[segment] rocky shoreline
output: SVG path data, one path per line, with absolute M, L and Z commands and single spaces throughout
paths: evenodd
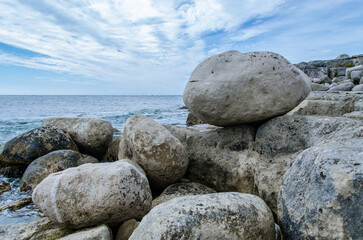
M 358 78 L 363 55 L 351 57 L 341 56 L 337 60 L 303 63 L 300 70 L 286 61 L 281 55 L 267 52 L 242 53 L 230 51 L 205 59 L 194 71 L 184 92 L 184 101 L 190 112 L 189 127 L 163 126 L 146 116 L 136 115 L 128 119 L 121 137 L 113 138 L 113 128 L 106 120 L 85 118 L 56 118 L 45 121 L 42 126 L 10 140 L 0 148 L 0 174 L 12 177 L 21 177 L 21 190 L 32 192 L 31 200 L 46 215 L 28 223 L 0 225 L 0 239 L 239 239 L 359 239 L 362 235 L 363 183 L 363 90 L 354 90 L 359 84 Z M 323 91 L 314 91 L 316 79 L 326 79 L 318 84 L 329 88 Z M 333 89 L 348 82 L 356 86 L 346 91 Z M 344 77 L 338 74 L 346 64 L 344 80 L 335 83 L 331 77 Z M 1 183 L 1 195 L 9 191 L 8 183 Z M 7 208 L 18 208 L 15 202 Z

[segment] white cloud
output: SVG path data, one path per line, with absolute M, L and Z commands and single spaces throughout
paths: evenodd
M 130 85 L 131 81 L 136 86 L 177 86 L 183 88 L 188 75 L 199 62 L 208 56 L 218 52 L 232 49 L 241 50 L 276 50 L 296 59 L 295 54 L 306 54 L 307 43 L 312 45 L 312 50 L 322 46 L 321 38 L 313 35 L 332 24 L 339 25 L 343 18 L 354 19 L 354 7 L 351 13 L 343 16 L 333 16 L 335 20 L 326 16 L 316 16 L 328 9 L 333 12 L 343 4 L 342 0 L 331 2 L 327 0 L 317 1 L 249 0 L 244 1 L 236 0 L 223 1 L 219 0 L 136 0 L 111 1 L 87 0 L 81 1 L 39 0 L 35 1 L 3 0 L 0 4 L 0 42 L 37 53 L 44 56 L 25 56 L 12 52 L 0 52 L 0 64 L 18 65 L 38 69 L 77 74 L 93 79 Z M 335 41 L 344 44 L 347 40 L 340 36 L 336 36 Z M 363 31 L 347 26 L 347 30 L 358 34 Z M 267 38 L 257 39 L 266 34 Z M 330 21 L 323 21 L 324 17 Z M 351 0 L 347 2 L 358 2 Z

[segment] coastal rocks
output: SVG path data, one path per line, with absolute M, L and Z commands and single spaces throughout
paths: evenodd
M 203 194 L 216 193 L 216 191 L 208 187 L 201 184 L 192 182 L 193 183 L 178 183 L 168 186 L 158 197 L 154 199 L 152 203 L 152 207 L 154 207 L 162 203 L 170 200 L 177 197 L 191 195 L 198 195 Z
M 36 220 L 29 223 L 8 224 L 0 225 L 0 239 L 5 240 L 16 240 L 20 239 L 25 240 L 50 239 L 57 239 L 67 235 L 73 232 L 72 230 L 63 228 L 58 224 L 54 223 L 49 219 L 45 217 Z
M 44 121 L 42 126 L 53 126 L 63 130 L 70 135 L 79 148 L 80 152 L 93 156 L 99 159 L 101 159 L 106 152 L 109 145 L 111 143 L 114 129 L 113 129 L 111 124 L 108 121 L 96 118 L 52 118 Z
M 47 126 L 49 127 L 41 127 L 27 132 L 5 143 L 0 150 L 0 162 L 7 164 L 14 165 L 28 165 L 34 160 L 50 152 L 63 149 L 68 149 L 77 151 L 78 149 L 76 145 L 69 135 L 63 132 L 62 130 Z
M 59 150 L 47 154 L 35 160 L 29 165 L 24 173 L 22 178 L 20 187 L 21 191 L 25 191 L 30 189 L 34 189 L 42 180 L 52 173 L 58 172 L 66 169 L 72 167 L 76 167 L 86 163 L 96 163 L 100 162 L 95 158 L 72 150 Z
M 93 240 L 91 239 L 98 240 L 113 240 L 112 233 L 111 229 L 106 225 L 105 226 L 104 224 L 99 226 L 82 230 L 68 235 L 59 239 L 60 240 Z
M 284 114 L 292 109 L 296 106 L 307 96 L 311 89 L 310 84 L 310 80 L 303 72 L 292 65 L 280 55 L 269 52 L 261 52 L 241 53 L 237 51 L 227 51 L 211 57 L 205 60 L 196 67 L 191 76 L 185 88 L 183 96 L 184 102 L 190 111 L 199 119 L 210 124 L 221 126 L 233 125 L 260 121 Z
M 152 186 L 159 188 L 163 188 L 183 177 L 188 166 L 188 159 L 186 151 L 180 141 L 175 137 L 164 127 L 150 118 L 142 115 L 134 115 L 128 119 L 125 125 L 122 139 L 120 143 L 119 158 L 127 158 L 131 159 L 140 165 L 145 171 Z
M 342 83 L 336 86 L 330 88 L 330 91 L 350 91 L 354 86 L 355 85 L 351 82 L 344 82 L 346 83 Z
M 107 151 L 105 155 L 103 157 L 103 161 L 108 162 L 113 162 L 118 160 L 118 155 L 119 147 L 121 139 L 121 137 L 116 137 L 118 138 L 113 139 L 109 146 Z
M 363 107 L 363 92 L 311 92 L 307 98 L 302 102 L 298 106 L 288 113 L 288 115 L 310 115 L 333 116 L 342 116 L 347 113 L 354 111 L 360 111 Z
M 251 166 L 250 159 L 254 159 L 254 155 L 249 149 L 253 141 L 255 133 L 254 127 L 247 125 L 240 125 L 201 131 L 191 130 L 187 128 L 173 126 L 169 127 L 170 131 L 184 144 L 189 158 L 189 165 L 185 177 L 190 180 L 201 183 L 218 191 L 236 191 L 250 193 L 254 193 L 255 189 L 253 177 L 253 169 Z
M 362 163 L 363 155 L 363 146 L 358 144 L 357 146 L 335 147 L 328 146 L 310 148 L 299 155 L 292 166 L 285 174 L 282 182 L 278 208 L 279 219 L 284 235 L 284 239 L 360 239 L 363 235 L 363 230 L 361 227 L 363 220 L 362 210 L 363 212 L 363 167 Z
M 346 70 L 346 79 L 352 79 L 352 75 L 350 74 L 353 72 L 357 72 L 353 74 L 353 77 L 357 76 L 355 75 L 360 75 L 361 73 L 359 72 L 363 72 L 363 65 L 358 65 L 360 66 L 357 66 L 350 68 Z M 363 76 L 362 74 L 361 78 Z
M 119 224 L 131 218 L 140 219 L 150 210 L 152 198 L 148 181 L 144 175 L 136 168 L 128 162 L 120 160 L 113 163 L 85 164 L 75 168 L 70 168 L 60 172 L 51 174 L 46 178 L 34 189 L 32 197 L 35 204 L 43 212 L 53 221 L 72 228 L 78 228 L 102 224 Z
M 212 194 L 189 196 L 176 198 L 161 204 L 152 209 L 142 220 L 140 224 L 131 235 L 130 240 L 135 239 L 232 239 L 275 239 L 275 229 L 273 217 L 270 210 L 262 200 L 258 197 L 253 195 L 238 193 L 216 193 Z

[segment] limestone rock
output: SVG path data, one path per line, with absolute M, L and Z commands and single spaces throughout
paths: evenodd
M 363 120 L 363 111 L 353 111 L 353 112 L 345 114 L 344 113 L 344 117 L 350 118 L 354 119 Z
M 203 194 L 216 193 L 216 191 L 204 185 L 198 183 L 192 182 L 190 183 L 178 183 L 168 186 L 158 197 L 154 199 L 152 203 L 152 207 L 154 207 L 162 203 L 170 200 L 177 197 L 191 195 L 198 195 Z
M 52 118 L 44 121 L 42 126 L 53 126 L 61 129 L 69 134 L 77 145 L 81 152 L 95 157 L 101 159 L 106 152 L 110 143 L 111 143 L 114 130 L 112 126 L 108 121 L 96 118 Z
M 191 76 L 185 88 L 183 96 L 184 102 L 190 111 L 199 119 L 210 124 L 221 126 L 235 125 L 245 123 L 255 122 L 282 115 L 295 107 L 307 96 L 311 89 L 310 80 L 303 72 L 292 65 L 280 55 L 269 52 L 261 52 L 241 53 L 237 51 L 228 51 L 211 57 L 205 60 L 196 67 Z
M 13 165 L 28 165 L 34 160 L 50 152 L 63 149 L 78 150 L 76 145 L 69 135 L 63 132 L 62 130 L 51 127 L 41 127 L 27 132 L 5 143 L 0 150 L 0 162 Z
M 339 147 L 333 147 L 327 146 L 310 148 L 301 153 L 295 161 L 291 168 L 285 173 L 281 187 L 278 209 L 278 216 L 281 223 L 284 239 L 360 239 L 363 235 L 363 230 L 361 226 L 363 219 L 363 173 L 363 145 Z M 363 128 L 360 128 L 361 142 L 362 145 Z
M 152 198 L 148 181 L 144 175 L 136 168 L 128 162 L 120 160 L 113 163 L 85 164 L 75 168 L 70 168 L 60 172 L 51 174 L 46 178 L 34 189 L 32 197 L 34 202 L 51 220 L 73 228 L 80 228 L 104 223 L 117 224 L 133 218 L 140 219 L 150 210 Z
M 329 92 L 330 91 L 350 91 L 354 86 L 355 85 L 351 82 L 344 82 L 346 83 L 341 83 L 338 85 L 334 87 L 330 88 Z
M 363 84 L 359 84 L 361 85 L 358 85 L 352 88 L 351 91 L 363 91 Z
M 140 165 L 146 173 L 152 185 L 159 188 L 163 188 L 183 177 L 188 166 L 188 159 L 187 154 L 183 146 L 177 138 L 176 138 L 164 127 L 150 118 L 142 115 L 135 115 L 128 119 L 125 125 L 122 139 L 120 145 L 119 158 L 127 158 L 131 159 Z
M 350 73 L 351 78 L 353 81 L 358 83 L 363 76 L 363 68 L 362 70 L 358 70 L 357 72 L 357 70 L 353 71 L 351 71 L 351 75 Z
M 253 195 L 238 193 L 217 193 L 212 194 L 189 196 L 176 198 L 161 204 L 152 209 L 142 220 L 140 224 L 131 235 L 130 240 L 137 239 L 275 239 L 275 229 L 273 217 L 270 210 L 264 202 L 258 197 Z
M 72 167 L 76 167 L 86 163 L 96 163 L 100 162 L 95 158 L 72 150 L 58 150 L 47 154 L 33 161 L 27 168 L 22 178 L 20 188 L 23 192 L 24 191 L 35 188 L 42 180 L 52 173 L 58 172 L 66 169 Z
M 346 72 L 346 79 L 351 79 L 351 72 L 356 71 L 363 71 L 363 65 L 359 65 L 359 66 L 352 67 L 347 69 Z
M 140 222 L 136 221 L 135 219 L 131 219 L 122 224 L 118 231 L 117 235 L 115 240 L 128 240 L 129 238 L 137 227 L 139 226 Z
M 59 239 L 60 240 L 113 240 L 112 233 L 111 229 L 106 225 L 105 226 L 104 224 L 99 226 L 85 229 L 79 231 L 68 235 Z
M 253 158 L 253 154 L 249 150 L 254 138 L 255 132 L 254 127 L 247 125 L 240 125 L 201 131 L 201 132 L 191 130 L 186 128 L 171 126 L 169 130 L 182 141 L 188 153 L 189 161 L 189 165 L 185 177 L 190 180 L 201 183 L 218 191 L 239 191 L 249 193 L 255 193 L 253 173 L 249 160 Z

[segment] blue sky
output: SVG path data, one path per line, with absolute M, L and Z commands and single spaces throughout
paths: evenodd
M 236 0 L 78 0 L 0 0 L 0 94 L 120 94 L 124 95 L 151 94 L 182 94 L 191 73 L 199 62 L 217 53 L 229 50 L 237 50 L 241 52 L 260 51 L 272 51 L 280 54 L 293 63 L 304 61 L 335 58 L 339 54 L 357 55 L 363 53 L 363 0 Z

